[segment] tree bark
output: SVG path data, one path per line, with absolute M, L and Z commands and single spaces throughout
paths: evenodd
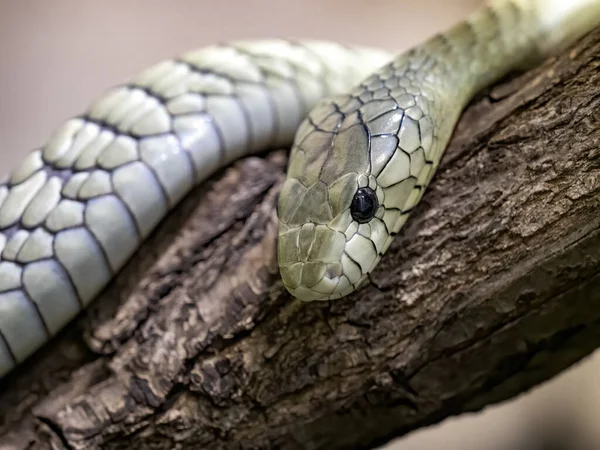
M 590 353 L 600 344 L 600 98 L 600 31 L 590 34 L 567 53 L 530 72 L 497 85 L 476 98 L 464 114 L 431 188 L 372 276 L 372 283 L 347 299 L 328 303 L 300 303 L 286 294 L 279 279 L 276 258 L 276 200 L 284 175 L 286 155 L 280 151 L 242 160 L 193 193 L 168 217 L 123 271 L 87 312 L 24 366 L 0 383 L 0 449 L 146 449 L 253 448 L 316 449 L 368 448 L 451 415 L 471 411 L 514 396 L 550 378 Z

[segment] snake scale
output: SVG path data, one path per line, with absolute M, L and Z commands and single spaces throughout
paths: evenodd
M 306 301 L 340 298 L 360 287 L 420 199 L 433 176 L 461 112 L 474 94 L 516 68 L 528 66 L 579 37 L 600 21 L 600 0 L 501 0 L 490 4 L 446 32 L 395 58 L 382 50 L 343 46 L 332 42 L 269 40 L 236 42 L 208 47 L 156 64 L 127 83 L 109 90 L 83 113 L 60 126 L 43 147 L 33 151 L 0 187 L 0 377 L 5 375 L 58 332 L 100 293 L 167 213 L 193 188 L 220 168 L 245 155 L 292 145 L 287 178 L 279 199 L 278 256 L 283 283 L 293 296 Z

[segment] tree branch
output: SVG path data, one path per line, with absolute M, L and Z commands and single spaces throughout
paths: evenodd
M 563 56 L 527 74 L 494 87 L 475 100 L 464 115 L 431 188 L 372 276 L 372 284 L 344 301 L 302 304 L 285 294 L 277 273 L 275 205 L 286 162 L 284 152 L 273 152 L 263 158 L 247 158 L 215 177 L 210 185 L 196 190 L 158 229 L 122 273 L 83 316 L 22 368 L 0 383 L 0 449 L 237 448 L 366 448 L 443 418 L 507 399 L 549 378 L 585 356 L 600 344 L 600 202 L 600 32 L 595 32 Z

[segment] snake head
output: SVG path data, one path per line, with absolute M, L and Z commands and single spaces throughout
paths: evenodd
M 329 300 L 345 296 L 357 289 L 365 280 L 392 240 L 383 218 L 386 211 L 384 207 L 385 195 L 371 171 L 368 130 L 361 122 L 340 114 L 336 115 L 327 128 L 323 123 L 317 127 L 312 119 L 315 113 L 328 117 L 327 113 L 331 108 L 331 104 L 323 104 L 299 128 L 291 154 L 288 169 L 288 175 L 280 195 L 278 209 L 279 219 L 278 256 L 281 276 L 286 287 L 291 294 L 301 300 Z
M 279 211 L 280 217 L 278 249 L 278 256 L 281 276 L 288 291 L 297 298 L 305 301 L 334 299 L 346 296 L 356 289 L 367 279 L 367 275 L 377 263 L 389 237 L 383 222 L 375 214 L 382 214 L 376 189 L 369 187 L 369 179 L 350 172 L 329 186 L 321 181 L 306 187 L 296 179 L 288 179 L 282 189 Z

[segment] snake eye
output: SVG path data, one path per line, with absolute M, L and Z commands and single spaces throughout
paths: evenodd
M 376 194 L 370 187 L 362 187 L 357 190 L 352 201 L 350 208 L 352 218 L 359 223 L 367 223 L 374 217 L 379 205 Z

